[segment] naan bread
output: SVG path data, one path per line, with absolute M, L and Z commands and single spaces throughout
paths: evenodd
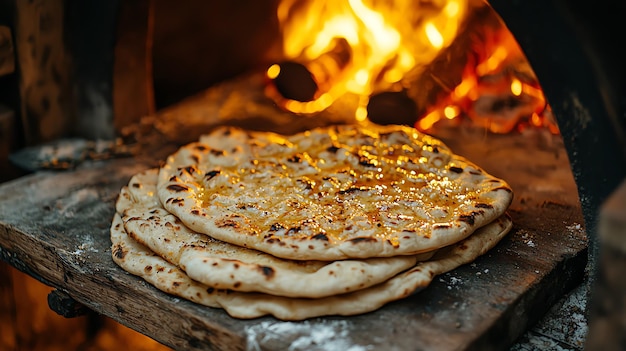
M 190 279 L 184 272 L 143 246 L 131 239 L 126 233 L 120 215 L 116 214 L 113 220 L 111 229 L 112 255 L 114 261 L 125 270 L 144 279 L 160 290 L 206 306 L 223 308 L 232 316 L 238 318 L 255 318 L 270 314 L 282 320 L 298 320 L 327 315 L 353 315 L 369 312 L 377 309 L 389 302 L 406 297 L 426 287 L 435 276 L 454 269 L 459 266 L 473 261 L 493 247 L 510 230 L 512 223 L 508 217 L 504 216 L 478 230 L 470 237 L 445 249 L 438 251 L 431 261 L 421 262 L 411 269 L 375 286 L 354 292 L 319 299 L 287 298 L 258 293 L 232 292 L 214 289 Z
M 390 257 L 431 251 L 454 243 L 467 237 L 475 230 L 501 216 L 512 201 L 512 189 L 503 181 L 488 174 L 467 160 L 454 154 L 440 141 L 408 127 L 366 124 L 325 127 L 290 136 L 283 136 L 266 132 L 253 132 L 232 128 L 221 128 L 197 142 L 185 146 L 169 157 L 159 173 L 157 194 L 165 208 L 193 230 L 232 244 L 256 249 L 280 257 L 299 260 L 334 260 L 352 258 Z
M 158 170 L 153 169 L 136 174 L 121 192 L 116 205 L 117 212 L 123 214 L 123 220 L 126 231 L 133 239 L 146 246 L 171 263 L 180 267 L 193 279 L 214 288 L 261 292 L 282 296 L 318 298 L 358 290 L 380 283 L 413 266 L 418 262 L 430 258 L 432 253 L 417 255 L 334 262 L 285 260 L 257 251 L 222 242 L 192 231 L 162 207 L 155 194 Z

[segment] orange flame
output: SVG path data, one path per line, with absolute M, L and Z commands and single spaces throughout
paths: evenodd
M 359 98 L 355 113 L 356 121 L 362 121 L 368 117 L 367 106 L 373 92 L 406 90 L 445 49 L 453 43 L 469 11 L 476 8 L 477 3 L 470 0 L 428 1 L 399 0 L 393 1 L 358 0 L 283 0 L 278 7 L 278 16 L 283 36 L 285 59 L 305 65 L 318 87 L 310 101 L 289 100 L 271 91 L 272 86 L 268 84 L 268 94 L 274 96 L 281 107 L 298 114 L 310 114 L 324 110 L 346 93 L 356 94 Z M 458 125 L 465 120 L 496 133 L 506 133 L 527 128 L 545 128 L 558 135 L 558 129 L 541 88 L 521 49 L 508 29 L 499 21 L 495 12 L 490 12 L 489 23 L 481 23 L 473 42 L 459 84 L 450 90 L 447 96 L 436 102 L 415 124 L 418 129 L 427 131 L 439 123 Z M 267 70 L 268 79 L 276 78 L 280 72 L 280 65 L 274 65 Z
M 277 10 L 283 36 L 285 58 L 305 64 L 317 80 L 319 91 L 312 102 L 286 101 L 283 107 L 295 113 L 311 113 L 323 110 L 347 92 L 366 97 L 376 90 L 390 90 L 402 84 L 402 79 L 411 71 L 418 70 L 436 57 L 440 50 L 448 46 L 454 39 L 467 10 L 467 0 L 420 2 L 405 0 L 395 2 L 358 0 L 317 0 L 313 1 L 283 0 Z M 324 61 L 335 48 L 338 39 L 349 44 L 349 63 L 337 70 L 328 69 L 329 64 Z M 365 118 L 362 105 L 356 112 L 357 119 Z M 276 75 L 276 67 L 267 73 Z M 368 103 L 365 97 L 360 103 Z
M 461 82 L 444 98 L 434 106 L 416 123 L 416 127 L 424 132 L 431 129 L 438 123 L 451 118 L 450 108 L 454 107 L 458 111 L 451 119 L 466 116 L 475 124 L 496 133 L 505 133 L 530 127 L 537 128 L 544 127 L 554 134 L 559 132 L 546 99 L 536 77 L 512 33 L 499 21 L 496 28 L 485 26 L 482 30 L 481 40 L 476 41 L 463 72 Z

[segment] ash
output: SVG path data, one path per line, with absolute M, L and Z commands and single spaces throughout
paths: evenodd
M 538 324 L 521 337 L 519 341 L 509 350 L 514 351 L 551 350 L 566 351 L 582 351 L 588 329 L 587 322 L 585 315 L 587 287 L 587 284 L 582 284 L 556 304 Z

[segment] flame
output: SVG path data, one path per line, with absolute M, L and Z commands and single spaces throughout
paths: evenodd
M 397 89 L 409 72 L 414 72 L 432 61 L 440 51 L 452 42 L 467 11 L 467 0 L 438 0 L 419 2 L 411 0 L 393 1 L 355 0 L 284 0 L 279 5 L 277 13 L 283 36 L 283 50 L 286 58 L 306 65 L 316 79 L 319 91 L 311 102 L 285 101 L 282 106 L 295 113 L 311 113 L 325 109 L 341 96 L 348 92 L 367 97 L 374 91 Z M 268 78 L 278 73 L 275 67 L 269 67 Z M 363 118 L 362 109 L 357 108 L 357 118 Z M 349 59 L 345 62 L 336 60 L 338 56 Z M 367 103 L 367 99 L 362 99 L 362 103 Z
M 281 107 L 298 114 L 310 114 L 324 110 L 346 93 L 357 94 L 358 104 L 354 112 L 357 122 L 368 118 L 367 105 L 371 94 L 384 91 L 407 91 L 422 73 L 427 73 L 430 63 L 453 50 L 445 51 L 457 38 L 460 27 L 471 10 L 480 7 L 490 9 L 488 5 L 466 0 L 434 0 L 428 1 L 394 0 L 283 0 L 279 5 L 277 14 L 283 37 L 284 55 L 287 60 L 304 65 L 315 82 L 315 95 L 306 94 L 307 101 L 291 100 L 271 91 L 272 85 L 268 85 L 268 95 L 273 96 Z M 478 29 L 470 28 L 471 49 L 465 62 L 460 62 L 464 67 L 459 83 L 454 87 L 445 86 L 448 95 L 435 102 L 416 123 L 417 128 L 426 131 L 441 122 L 457 125 L 465 120 L 496 133 L 506 133 L 527 128 L 545 128 L 556 134 L 558 129 L 550 108 L 536 77 L 514 38 L 492 10 L 484 23 L 478 21 Z M 280 75 L 280 65 L 272 65 L 267 72 L 267 78 L 272 79 Z
M 475 42 L 464 69 L 460 83 L 417 121 L 415 126 L 425 132 L 441 122 L 467 116 L 474 124 L 486 128 L 495 133 L 506 133 L 527 128 L 547 128 L 552 134 L 559 134 L 558 128 L 546 99 L 536 77 L 517 42 L 501 21 L 496 20 L 494 26 L 484 25 L 479 36 L 482 39 Z

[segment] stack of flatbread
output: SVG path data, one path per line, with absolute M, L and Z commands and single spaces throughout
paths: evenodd
M 491 248 L 510 230 L 512 224 L 505 212 L 512 200 L 512 191 L 505 182 L 490 175 L 464 158 L 455 155 L 440 141 L 408 127 L 365 124 L 324 127 L 288 136 L 224 126 L 173 153 L 159 169 L 151 169 L 135 175 L 121 191 L 111 229 L 112 255 L 115 262 L 125 270 L 142 278 L 162 291 L 211 307 L 223 308 L 233 317 L 248 318 L 270 315 L 286 320 L 296 320 L 325 315 L 352 315 L 372 311 L 391 301 L 406 297 L 426 287 L 434 277 L 471 261 Z

